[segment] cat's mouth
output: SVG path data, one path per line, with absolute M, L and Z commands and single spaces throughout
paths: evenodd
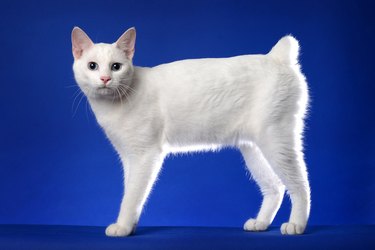
M 125 88 L 120 86 L 116 87 L 101 86 L 96 88 L 95 87 L 94 93 L 97 97 L 110 98 L 113 100 L 116 99 L 121 99 L 124 97 L 128 96 L 127 90 Z
M 97 94 L 104 95 L 111 95 L 113 94 L 113 90 L 107 87 L 103 86 L 103 87 L 96 88 L 98 89 L 96 90 Z

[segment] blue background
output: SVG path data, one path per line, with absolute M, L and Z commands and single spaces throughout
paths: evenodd
M 39 2 L 1 1 L 0 6 L 0 73 L 1 78 L 0 101 L 0 223 L 96 225 L 106 225 L 116 219 L 122 195 L 122 170 L 117 156 L 97 124 L 84 98 L 78 97 L 71 67 L 72 63 L 70 31 L 76 25 L 84 29 L 95 42 L 114 42 L 128 27 L 137 27 L 137 42 L 134 63 L 141 66 L 152 66 L 180 59 L 210 57 L 227 57 L 241 54 L 266 53 L 284 34 L 292 34 L 299 39 L 302 47 L 300 60 L 309 83 L 312 99 L 306 134 L 306 157 L 312 189 L 312 203 L 311 224 L 374 224 L 375 220 L 374 103 L 374 48 L 375 40 L 373 8 L 370 1 L 209 1 L 205 0 L 175 1 L 47 1 Z M 220 152 L 168 157 L 141 219 L 140 225 L 199 226 L 241 226 L 248 217 L 255 215 L 260 205 L 261 197 L 255 183 L 250 181 L 239 152 L 228 149 Z M 287 197 L 274 221 L 276 225 L 288 220 L 290 204 Z

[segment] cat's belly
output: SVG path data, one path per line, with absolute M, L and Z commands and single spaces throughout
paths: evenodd
M 176 121 L 172 124 L 172 123 L 165 127 L 164 134 L 166 146 L 169 147 L 173 151 L 187 151 L 214 150 L 224 146 L 237 146 L 240 144 L 251 141 L 254 134 L 249 123 L 244 122 L 239 119 L 230 119 L 230 117 L 219 119 L 209 120 L 211 119 L 193 119 L 193 118 Z

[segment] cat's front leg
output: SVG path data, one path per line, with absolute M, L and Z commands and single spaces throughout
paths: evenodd
M 143 206 L 150 192 L 162 165 L 164 156 L 161 150 L 153 148 L 134 154 L 129 154 L 124 162 L 125 178 L 125 191 L 121 206 L 119 215 L 116 223 L 109 225 L 106 230 L 106 235 L 118 237 L 131 235 L 135 231 Z

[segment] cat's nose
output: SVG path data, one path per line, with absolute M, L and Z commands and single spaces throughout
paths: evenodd
M 109 76 L 101 76 L 100 78 L 104 84 L 108 84 L 106 83 L 111 80 L 111 77 Z

